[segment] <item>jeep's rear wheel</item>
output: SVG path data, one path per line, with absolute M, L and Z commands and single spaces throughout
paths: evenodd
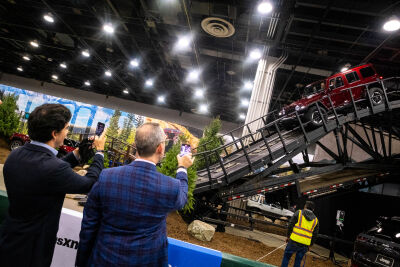
M 23 145 L 23 142 L 20 140 L 12 140 L 10 144 L 10 150 L 12 151 L 18 148 Z
M 383 104 L 384 102 L 384 93 L 382 89 L 380 88 L 374 87 L 376 88 L 371 88 L 369 91 L 370 96 L 371 100 L 373 106 L 377 106 Z
M 325 109 L 321 107 L 320 108 L 321 114 L 318 110 L 317 107 L 314 106 L 310 108 L 305 115 L 306 121 L 310 123 L 312 127 L 319 127 L 323 125 L 323 117 L 326 121 L 327 118 L 327 115 Z

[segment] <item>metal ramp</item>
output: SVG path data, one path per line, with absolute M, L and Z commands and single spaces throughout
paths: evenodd
M 393 77 L 362 85 L 367 88 L 367 95 L 366 99 L 354 101 L 352 90 L 361 86 L 344 89 L 340 94 L 349 93 L 352 101 L 344 107 L 338 108 L 331 108 L 324 112 L 323 105 L 319 102 L 314 103 L 322 118 L 322 126 L 318 128 L 311 128 L 309 122 L 304 121 L 296 111 L 279 118 L 276 112 L 272 112 L 254 121 L 244 125 L 222 136 L 221 142 L 226 135 L 234 140 L 215 149 L 197 153 L 195 157 L 202 157 L 206 163 L 206 168 L 198 171 L 198 178 L 194 194 L 200 194 L 210 192 L 217 192 L 221 198 L 227 200 L 236 195 L 243 197 L 259 192 L 269 186 L 282 185 L 294 182 L 297 178 L 268 177 L 272 173 L 277 171 L 284 163 L 289 162 L 291 168 L 299 178 L 307 174 L 301 174 L 299 166 L 293 163 L 291 159 L 301 152 L 307 164 L 308 157 L 307 148 L 311 145 L 316 143 L 320 145 L 319 140 L 328 134 L 334 132 L 339 146 L 339 141 L 345 143 L 349 140 L 362 147 L 376 159 L 392 159 L 391 146 L 391 140 L 382 157 L 375 152 L 376 144 L 375 135 L 373 135 L 374 142 L 347 137 L 352 130 L 347 124 L 361 121 L 365 125 L 375 120 L 380 121 L 376 117 L 383 116 L 391 118 L 400 115 L 400 77 Z M 383 91 L 383 100 L 381 105 L 373 106 L 369 91 L 373 88 L 379 86 Z M 327 149 L 326 150 L 339 164 L 346 165 L 349 161 L 346 151 L 339 151 L 339 156 Z M 399 135 L 398 129 L 389 125 L 379 125 L 380 133 L 387 132 L 391 138 Z M 294 122 L 289 131 L 282 123 L 289 118 Z M 320 164 L 322 174 L 332 168 L 331 164 Z M 234 138 L 234 133 L 245 133 L 241 138 Z M 260 125 L 255 131 L 249 130 L 255 125 Z M 328 100 L 332 107 L 331 95 L 327 95 Z M 398 120 L 392 120 L 391 124 L 399 124 Z M 343 140 L 339 140 L 338 133 L 340 132 Z M 317 163 L 308 162 L 310 166 Z

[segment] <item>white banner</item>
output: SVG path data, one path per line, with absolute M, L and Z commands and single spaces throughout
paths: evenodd
M 79 242 L 79 235 L 81 227 L 81 223 L 83 215 L 81 212 L 63 208 L 60 219 L 59 228 L 57 235 L 57 239 L 54 253 L 52 261 L 51 267 L 74 267 L 77 250 Z

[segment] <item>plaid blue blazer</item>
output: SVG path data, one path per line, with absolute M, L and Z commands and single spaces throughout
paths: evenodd
M 89 195 L 84 211 L 76 262 L 76 266 L 167 266 L 168 257 L 167 250 L 166 217 L 171 211 L 182 209 L 187 200 L 188 185 L 186 172 L 178 172 L 175 179 L 157 172 L 156 167 L 148 162 L 134 161 L 129 165 L 103 170 L 98 181 L 93 187 Z

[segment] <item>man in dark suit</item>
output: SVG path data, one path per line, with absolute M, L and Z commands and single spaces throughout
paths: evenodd
M 177 158 L 178 164 L 176 179 L 157 172 L 156 165 L 164 156 L 166 137 L 161 127 L 155 123 L 146 123 L 137 129 L 135 140 L 137 151 L 137 159 L 129 165 L 109 169 L 102 172 L 98 181 L 90 192 L 88 200 L 85 206 L 79 245 L 77 255 L 76 266 L 82 267 L 87 266 L 167 266 L 167 252 L 166 217 L 171 211 L 183 208 L 187 200 L 188 185 L 187 178 L 187 168 L 193 164 L 193 160 L 190 154 Z
M 103 167 L 103 156 L 101 152 L 104 148 L 105 139 L 104 135 L 94 140 L 93 145 L 97 150 L 93 163 L 88 170 L 86 176 L 81 176 L 75 173 L 71 168 L 77 165 L 80 156 L 78 150 L 69 153 L 62 160 L 56 157 L 58 147 L 62 145 L 68 132 L 69 122 L 71 118 L 71 113 L 65 106 L 57 104 L 45 104 L 36 108 L 30 115 L 28 122 L 28 131 L 32 142 L 13 151 L 6 160 L 3 171 L 9 202 L 9 208 L 7 216 L 0 229 L 0 266 L 5 267 L 45 267 L 50 266 L 55 246 L 60 216 L 64 198 L 66 193 L 87 193 L 96 181 Z

